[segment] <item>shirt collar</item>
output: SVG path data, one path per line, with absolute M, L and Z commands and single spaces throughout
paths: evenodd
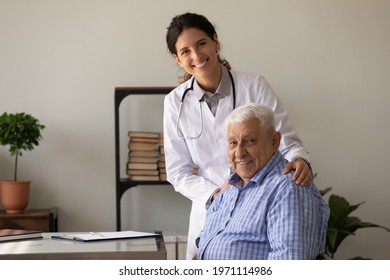
M 253 176 L 248 184 L 252 182 L 256 185 L 259 185 L 268 173 L 272 170 L 274 166 L 284 159 L 281 153 L 277 150 L 272 157 L 263 168 L 262 168 Z M 235 172 L 229 179 L 228 181 L 229 185 L 235 185 L 238 187 L 242 188 L 243 184 L 243 181 L 237 173 Z
M 230 80 L 228 71 L 225 66 L 224 67 L 221 63 L 220 65 L 222 72 L 221 80 L 219 85 L 215 93 L 218 93 L 224 96 L 229 96 L 231 88 Z M 202 100 L 203 97 L 207 91 L 201 88 L 194 76 L 193 78 L 195 79 L 194 84 L 194 91 L 195 95 L 198 100 Z

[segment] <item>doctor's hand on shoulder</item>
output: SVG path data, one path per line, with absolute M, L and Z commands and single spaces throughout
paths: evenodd
M 283 171 L 283 175 L 284 175 L 290 172 L 291 170 L 295 170 L 293 175 L 293 179 L 296 183 L 298 185 L 304 186 L 312 183 L 314 177 L 312 171 L 310 167 L 306 161 L 302 159 L 296 159 L 295 161 L 287 163 Z

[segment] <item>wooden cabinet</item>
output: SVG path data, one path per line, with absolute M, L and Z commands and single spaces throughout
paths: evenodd
M 50 209 L 28 210 L 21 214 L 6 214 L 4 211 L 0 212 L 0 228 L 5 229 L 3 228 L 23 229 L 36 230 L 44 232 L 54 232 L 58 231 L 58 223 L 57 208 L 55 207 Z

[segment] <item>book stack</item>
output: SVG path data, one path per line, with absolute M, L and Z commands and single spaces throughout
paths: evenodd
M 27 230 L 19 229 L 0 229 L 0 242 L 5 241 L 18 240 L 23 239 L 42 238 L 42 232 L 40 231 Z
M 128 133 L 129 139 L 128 148 L 129 152 L 128 156 L 127 171 L 128 177 L 130 180 L 155 181 L 159 181 L 160 179 L 158 167 L 159 157 L 159 149 L 158 145 L 160 140 L 160 133 L 152 132 L 145 132 L 131 131 Z
M 129 151 L 127 169 L 128 179 L 136 181 L 167 181 L 164 145 L 164 137 L 163 133 L 153 132 L 128 131 L 129 140 L 128 147 Z M 197 175 L 199 167 L 195 163 L 194 167 L 193 174 Z
M 160 181 L 165 181 L 167 180 L 166 171 L 165 159 L 164 144 L 164 136 L 162 132 L 160 135 L 159 150 L 160 158 L 158 163 L 158 167 L 159 171 Z

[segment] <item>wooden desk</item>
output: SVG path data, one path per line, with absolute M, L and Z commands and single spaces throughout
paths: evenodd
M 50 209 L 28 210 L 21 214 L 7 214 L 3 211 L 0 212 L 0 228 L 24 229 L 35 230 L 45 232 L 57 232 L 58 228 L 57 208 L 55 207 Z
M 167 254 L 164 241 L 162 236 L 156 237 L 125 239 L 112 241 L 80 242 L 52 239 L 51 236 L 59 233 L 43 233 L 43 238 L 5 242 L 0 242 L 0 259 L 7 260 L 98 260 L 136 260 L 167 259 Z M 68 234 L 75 234 L 73 233 L 65 233 Z

